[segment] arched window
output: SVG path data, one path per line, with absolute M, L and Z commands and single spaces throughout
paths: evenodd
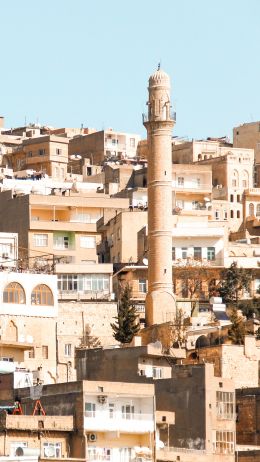
M 44 305 L 51 306 L 54 304 L 52 291 L 50 289 L 47 285 L 43 284 L 36 286 L 33 290 L 31 296 L 31 304 L 34 305 Z
M 249 216 L 254 216 L 254 205 L 255 204 L 251 203 L 249 205 Z
M 25 304 L 26 300 L 25 293 L 23 288 L 20 284 L 16 282 L 12 282 L 5 287 L 3 294 L 3 302 L 6 303 Z
M 202 160 L 202 155 L 200 154 L 199 153 L 198 158 L 199 161 Z
M 256 211 L 256 216 L 260 216 L 260 204 L 257 204 Z
M 243 170 L 242 175 L 242 187 L 244 188 L 248 188 L 249 182 L 249 173 L 245 170 Z
M 237 170 L 234 170 L 232 176 L 232 187 L 238 187 L 239 185 L 239 175 Z

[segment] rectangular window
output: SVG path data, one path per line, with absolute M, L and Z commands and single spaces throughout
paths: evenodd
M 61 442 L 52 443 L 50 442 L 45 442 L 43 443 L 44 457 L 49 458 L 60 458 L 62 457 L 62 453 L 61 450 L 62 446 Z
M 208 247 L 207 250 L 207 260 L 214 261 L 215 259 L 215 248 L 213 247 Z
M 93 292 L 104 292 L 109 293 L 109 286 L 110 278 L 108 274 L 58 274 L 58 290 L 66 292 L 69 291 L 75 292 L 76 291 L 80 291 L 84 293 Z
M 215 219 L 218 220 L 220 219 L 220 210 L 215 210 Z
M 161 379 L 162 377 L 162 368 L 158 367 L 153 367 L 152 370 L 152 375 L 154 379 Z
M 94 236 L 80 236 L 80 246 L 81 248 L 94 249 L 96 248 L 96 237 Z
M 85 404 L 85 416 L 88 417 L 94 418 L 96 414 L 96 405 L 95 403 L 87 402 Z
M 33 235 L 34 245 L 36 247 L 47 247 L 48 245 L 48 234 L 35 234 Z
M 232 193 L 230 196 L 230 202 L 234 202 L 234 196 Z
M 184 186 L 184 177 L 178 177 L 177 182 L 178 186 Z
M 175 247 L 172 247 L 172 260 L 175 261 L 176 259 L 176 251 Z
M 39 149 L 39 151 L 38 151 L 40 156 L 44 156 L 45 154 L 45 149 Z
M 60 148 L 56 148 L 56 155 L 61 155 L 62 153 L 62 149 Z
M 233 420 L 235 415 L 235 411 L 234 394 L 233 392 L 229 392 L 217 391 L 216 394 L 216 401 L 217 417 L 218 419 L 222 419 Z
M 135 145 L 135 138 L 130 138 L 130 147 L 133 147 L 134 149 Z
M 234 432 L 230 431 L 216 431 L 216 435 L 215 452 L 219 454 L 233 454 L 234 452 Z
M 194 259 L 197 260 L 201 260 L 202 256 L 202 248 L 200 247 L 194 247 Z
M 71 244 L 69 236 L 55 235 L 54 233 L 53 240 L 53 246 L 55 249 L 59 249 L 63 250 L 71 248 Z
M 42 358 L 44 359 L 48 359 L 48 346 L 44 346 L 43 344 L 42 349 Z
M 224 210 L 223 213 L 224 220 L 227 220 L 228 216 L 227 210 Z
M 35 358 L 35 352 L 34 348 L 30 350 L 29 350 L 28 354 L 28 358 L 31 359 Z
M 30 151 L 27 153 L 27 157 L 30 158 L 32 157 L 32 151 Z
M 72 345 L 70 344 L 65 344 L 64 349 L 64 355 L 67 357 L 71 357 L 72 353 Z
M 139 292 L 145 293 L 147 292 L 146 285 L 146 279 L 139 279 Z
M 236 187 L 237 185 L 237 180 L 236 179 L 232 179 L 232 187 Z
M 186 247 L 181 249 L 182 255 L 182 259 L 186 259 L 188 255 L 188 250 Z
M 109 403 L 109 418 L 112 418 L 110 419 L 114 418 L 114 410 L 115 406 L 114 403 Z
M 126 405 L 122 406 L 122 417 L 125 419 L 132 419 L 134 416 L 134 406 L 132 405 Z
M 242 184 L 243 188 L 247 188 L 247 180 L 242 180 Z

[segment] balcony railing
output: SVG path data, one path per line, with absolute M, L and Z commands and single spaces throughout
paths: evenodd
M 211 184 L 207 183 L 200 184 L 195 182 L 184 182 L 183 184 L 179 184 L 174 181 L 172 183 L 172 187 L 177 189 L 184 190 L 205 190 L 211 190 L 212 188 Z
M 142 117 L 143 123 L 148 122 L 150 120 L 157 120 L 155 119 L 162 120 L 171 120 L 176 121 L 176 113 L 175 111 L 171 111 L 170 114 L 170 119 L 167 119 L 166 114 L 165 116 L 161 115 L 157 117 L 152 117 L 150 118 L 148 114 L 144 113 L 143 112 Z
M 108 410 L 101 411 L 97 410 L 97 411 L 85 411 L 84 425 L 85 429 L 93 431 L 119 431 L 127 433 L 145 433 L 154 431 L 154 418 L 153 414 L 124 413 L 118 412 L 114 412 L 112 416 L 110 415 Z

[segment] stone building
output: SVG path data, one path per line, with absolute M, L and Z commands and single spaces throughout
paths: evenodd
M 35 405 L 30 389 L 26 388 L 15 390 L 16 399 L 19 399 L 24 415 L 7 416 L 3 421 L 2 428 L 13 425 L 13 434 L 8 439 L 8 445 L 2 451 L 8 453 L 13 441 L 27 444 L 28 449 L 38 447 L 41 451 L 42 456 L 48 442 L 50 449 L 55 448 L 54 456 L 49 452 L 49 457 L 61 458 L 65 457 L 80 458 L 91 461 L 106 460 L 113 462 L 120 460 L 127 462 L 143 457 L 148 461 L 155 460 L 155 442 L 154 438 L 155 426 L 154 384 L 111 382 L 97 380 L 65 383 L 51 386 L 43 386 L 40 392 L 40 402 L 47 416 L 31 416 Z M 4 444 L 4 432 L 0 438 L 0 449 Z M 35 433 L 27 431 L 30 424 Z M 42 433 L 37 437 L 39 428 Z
M 96 131 L 92 133 L 77 136 L 72 138 L 69 143 L 69 155 L 77 154 L 85 158 L 89 158 L 92 164 L 100 164 L 107 160 L 134 159 L 136 156 L 137 145 L 140 139 L 140 135 L 134 134 L 122 133 L 111 129 Z

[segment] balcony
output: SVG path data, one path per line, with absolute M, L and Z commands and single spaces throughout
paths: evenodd
M 96 300 L 94 301 L 102 300 L 111 301 L 114 296 L 114 293 L 113 295 L 108 291 L 94 291 L 88 290 L 90 291 L 84 290 L 86 291 L 74 290 L 60 290 L 58 293 L 58 298 L 61 300 Z
M 188 181 L 181 184 L 177 184 L 179 183 L 175 181 L 172 181 L 172 186 L 173 190 L 176 190 L 176 192 L 183 192 L 187 193 L 192 192 L 196 194 L 197 193 L 211 193 L 212 187 L 210 183 L 201 183 L 201 184 L 194 181 Z
M 144 113 L 142 115 L 142 119 L 143 123 L 150 122 L 148 121 L 152 119 L 153 118 L 150 118 L 148 114 Z M 170 119 L 167 119 L 170 120 L 177 122 L 176 121 L 176 113 L 175 111 L 171 111 L 170 114 Z M 157 119 L 155 116 L 154 120 L 163 120 L 167 121 L 166 117 L 164 118 L 158 117 Z
M 21 415 L 15 415 L 1 414 L 0 419 L 0 428 L 18 430 L 39 431 L 37 430 L 56 431 L 73 431 L 74 427 L 73 416 L 47 416 L 39 415 L 41 416 Z
M 150 433 L 154 431 L 154 418 L 153 414 L 128 413 L 124 414 L 120 412 L 114 412 L 113 417 L 109 417 L 109 412 L 104 410 L 105 411 L 97 411 L 93 412 L 89 411 L 85 412 L 84 423 L 84 430 L 90 431 L 113 432 L 113 431 L 125 433 L 141 434 Z
M 30 229 L 35 230 L 42 229 L 40 230 L 58 231 L 62 231 L 66 230 L 66 231 L 91 232 L 97 232 L 97 227 L 96 222 L 85 222 L 73 220 L 66 220 L 54 219 L 44 220 L 40 218 L 42 217 L 36 216 L 32 216 L 30 222 Z

